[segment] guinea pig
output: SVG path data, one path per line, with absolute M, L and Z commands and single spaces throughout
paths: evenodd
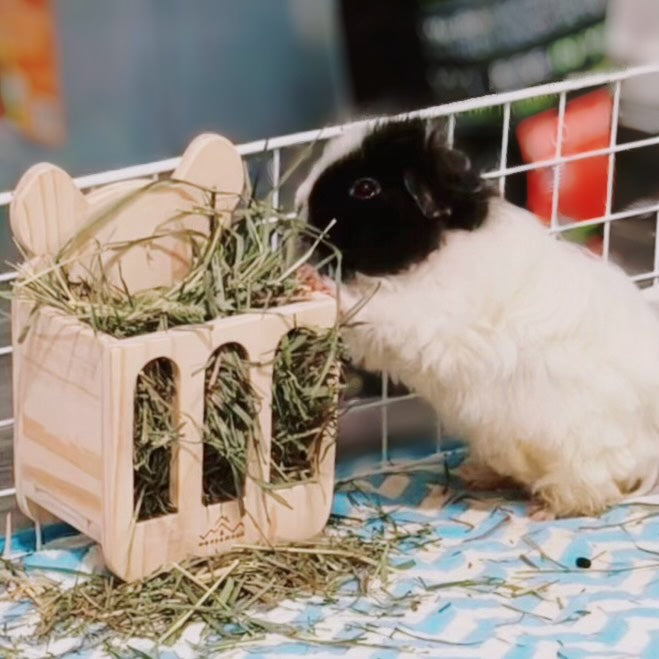
M 298 190 L 296 203 L 312 225 L 324 231 L 343 257 L 339 301 L 344 314 L 356 309 L 343 334 L 353 362 L 368 370 L 383 371 L 432 403 L 446 432 L 467 441 L 471 455 L 461 474 L 472 484 L 487 488 L 510 479 L 530 493 L 534 518 L 597 514 L 629 495 L 649 493 L 656 484 L 659 471 L 659 320 L 640 292 L 621 269 L 568 242 L 552 237 L 534 215 L 500 198 L 472 166 L 467 156 L 446 146 L 441 133 L 422 121 L 383 122 L 374 128 L 353 130 L 330 142 Z

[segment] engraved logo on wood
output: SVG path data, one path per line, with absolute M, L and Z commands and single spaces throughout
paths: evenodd
M 206 533 L 199 535 L 198 547 L 207 547 L 224 543 L 229 540 L 242 538 L 244 534 L 244 525 L 242 521 L 238 521 L 235 525 L 232 526 L 229 518 L 225 515 L 221 515 L 218 519 L 214 526 L 209 529 Z

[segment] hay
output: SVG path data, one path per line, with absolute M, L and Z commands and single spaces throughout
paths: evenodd
M 84 276 L 72 274 L 80 248 L 90 248 L 94 227 L 108 218 L 97 216 L 48 263 L 33 268 L 22 266 L 12 294 L 33 304 L 34 312 L 47 305 L 118 339 L 253 311 L 265 310 L 310 298 L 310 285 L 297 271 L 311 257 L 314 246 L 324 239 L 324 234 L 274 208 L 269 200 L 245 198 L 229 220 L 215 209 L 216 192 L 204 190 L 205 204 L 179 212 L 209 217 L 209 235 L 163 224 L 157 235 L 132 243 L 95 246 L 91 265 Z M 335 424 L 339 382 L 335 366 L 339 351 L 338 329 L 325 332 L 302 330 L 283 339 L 275 356 L 273 401 L 272 478 L 277 485 L 313 478 L 318 460 L 319 438 Z M 249 382 L 247 362 L 222 351 L 207 365 L 204 427 L 200 430 L 204 444 L 204 503 L 241 498 L 248 443 L 259 439 L 257 416 L 259 404 Z M 143 370 L 136 384 L 134 438 L 134 502 L 140 520 L 174 511 L 169 490 L 172 452 L 180 438 L 180 421 L 173 406 L 177 390 L 172 366 L 157 362 Z M 105 257 L 173 234 L 188 244 L 192 258 L 188 274 L 173 286 L 130 293 L 125 286 L 111 285 L 102 268 Z M 136 196 L 156 185 L 186 185 L 179 181 L 161 181 L 141 189 Z M 313 246 L 300 256 L 299 249 L 304 242 Z M 130 203 L 132 195 L 119 204 Z M 29 322 L 21 338 L 29 331 Z
M 289 217 L 263 202 L 248 200 L 234 212 L 230 223 L 222 222 L 223 216 L 215 210 L 212 191 L 207 191 L 209 205 L 187 209 L 186 213 L 208 215 L 210 226 L 209 236 L 173 227 L 166 229 L 167 221 L 156 235 L 129 243 L 96 245 L 91 256 L 92 263 L 85 277 L 70 275 L 76 263 L 74 245 L 79 251 L 81 239 L 74 238 L 49 262 L 40 262 L 34 270 L 28 265 L 18 266 L 19 279 L 13 284 L 13 296 L 34 303 L 36 312 L 41 306 L 52 307 L 89 325 L 96 331 L 122 338 L 151 333 L 182 325 L 196 324 L 241 313 L 264 310 L 309 298 L 309 288 L 296 275 L 297 267 L 308 261 L 311 251 L 292 264 L 288 254 L 296 253 L 302 241 L 321 241 L 324 235 L 298 219 Z M 103 260 L 111 253 L 126 251 L 134 246 L 158 241 L 172 235 L 188 244 L 193 257 L 187 276 L 173 285 L 130 293 L 123 287 L 110 284 L 103 270 Z M 153 186 L 145 186 L 140 192 L 148 191 Z M 80 233 L 84 236 L 90 229 L 84 228 Z
M 219 349 L 211 357 L 205 371 L 205 410 L 203 434 L 203 501 L 205 505 L 242 498 L 246 466 L 248 445 L 258 439 L 257 415 L 259 410 L 258 399 L 250 384 L 247 360 L 238 346 L 228 345 Z
M 274 360 L 273 423 L 270 482 L 275 485 L 312 479 L 321 457 L 319 449 L 322 438 L 328 433 L 336 432 L 337 417 L 333 411 L 341 383 L 334 367 L 337 359 L 341 357 L 338 331 L 335 327 L 323 332 L 317 332 L 308 328 L 300 328 L 283 337 Z
M 85 637 L 95 635 L 98 643 L 103 636 L 119 640 L 138 637 L 164 644 L 175 642 L 188 623 L 204 622 L 206 639 L 225 648 L 233 643 L 256 639 L 270 631 L 293 637 L 302 630 L 291 625 L 270 623 L 265 613 L 284 601 L 319 596 L 328 603 L 349 592 L 353 598 L 367 595 L 372 588 L 386 585 L 399 537 L 386 537 L 383 533 L 367 539 L 341 521 L 332 531 L 310 542 L 263 547 L 245 545 L 215 557 L 190 559 L 152 576 L 132 583 L 125 583 L 108 574 L 79 575 L 73 587 L 66 587 L 38 572 L 27 571 L 15 563 L 0 560 L 0 571 L 6 595 L 15 601 L 29 601 L 37 610 L 38 620 L 35 636 L 38 641 L 66 635 Z
M 134 506 L 138 521 L 176 511 L 170 497 L 170 479 L 172 450 L 180 438 L 180 432 L 176 424 L 173 404 L 176 392 L 173 363 L 164 357 L 149 362 L 137 377 L 134 401 L 133 455 L 134 473 Z
M 336 366 L 341 354 L 341 346 L 337 327 L 320 332 L 307 328 L 292 331 L 283 337 L 276 352 L 273 365 L 272 436 L 269 486 L 286 486 L 314 479 L 321 456 L 319 443 L 328 434 L 336 431 L 336 402 L 342 385 Z M 237 346 L 228 345 L 215 352 L 206 369 L 206 403 L 204 425 L 204 463 L 203 472 L 205 505 L 242 497 L 247 459 L 247 447 L 251 441 L 260 447 L 260 431 L 257 420 L 260 407 L 249 381 L 248 362 Z

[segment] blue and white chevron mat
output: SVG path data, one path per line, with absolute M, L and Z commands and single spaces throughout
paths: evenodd
M 369 476 L 340 485 L 334 501 L 334 515 L 360 520 L 365 534 L 382 528 L 383 516 L 395 521 L 399 531 L 418 533 L 423 542 L 402 541 L 395 561 L 404 568 L 391 574 L 386 596 L 382 591 L 358 600 L 349 591 L 334 604 L 325 604 L 318 598 L 284 603 L 261 617 L 272 622 L 284 622 L 326 640 L 326 644 L 301 643 L 272 634 L 260 642 L 225 651 L 222 657 L 296 657 L 303 655 L 387 658 L 413 656 L 525 659 L 530 658 L 636 657 L 651 659 L 659 658 L 659 500 L 620 505 L 599 518 L 584 518 L 547 522 L 530 522 L 524 501 L 492 496 L 477 496 L 445 486 L 441 468 L 429 465 L 403 471 Z M 17 645 L 21 657 L 98 657 L 111 656 L 82 639 L 60 638 L 44 647 L 30 637 L 35 615 L 25 604 L 6 603 L 0 598 L 0 656 L 5 640 Z M 26 565 L 91 570 L 101 567 L 97 549 L 79 536 L 63 535 L 60 528 L 40 552 L 27 551 Z M 137 638 L 126 644 L 116 644 L 117 656 L 153 656 L 162 659 L 213 656 L 204 645 L 201 624 L 190 624 L 176 645 L 156 649 L 151 642 Z M 342 466 L 338 477 L 344 477 L 365 464 Z M 18 537 L 14 539 L 14 550 L 21 550 Z

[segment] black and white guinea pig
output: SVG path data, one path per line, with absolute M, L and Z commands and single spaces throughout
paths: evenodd
M 531 492 L 536 518 L 597 513 L 631 494 L 646 494 L 656 486 L 659 469 L 659 321 L 639 291 L 616 265 L 609 264 L 566 242 L 553 239 L 533 215 L 495 195 L 464 154 L 444 146 L 441 133 L 419 120 L 354 130 L 330 142 L 298 190 L 296 202 L 313 226 L 329 230 L 329 239 L 343 254 L 343 278 L 339 297 L 342 310 L 360 309 L 344 333 L 353 361 L 369 370 L 384 371 L 432 403 L 446 432 L 469 442 L 471 458 L 462 475 L 475 485 L 486 488 L 511 479 Z
M 301 206 L 306 202 L 308 217 L 312 224 L 324 229 L 333 218 L 337 222 L 330 232 L 330 240 L 342 252 L 344 273 L 348 274 L 356 271 L 371 275 L 383 275 L 396 273 L 421 260 L 438 247 L 442 231 L 448 227 L 471 230 L 477 228 L 485 220 L 490 192 L 482 179 L 471 169 L 469 159 L 459 151 L 445 148 L 442 128 L 416 121 L 380 124 L 371 132 L 358 129 L 330 143 L 296 196 L 296 205 Z

